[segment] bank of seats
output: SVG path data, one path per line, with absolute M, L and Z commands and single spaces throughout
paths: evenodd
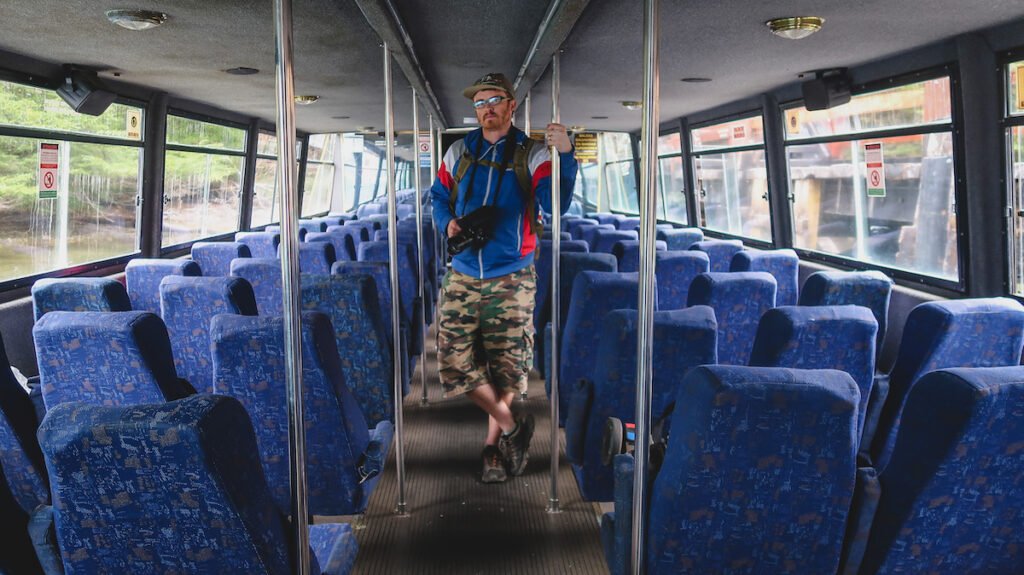
M 638 313 L 634 310 L 614 310 L 604 317 L 592 378 L 578 382 L 574 389 L 565 427 L 567 457 L 572 464 L 581 494 L 587 501 L 611 501 L 613 497 L 613 470 L 602 463 L 602 436 L 608 417 L 628 422 L 635 421 L 636 367 Z M 663 414 L 674 399 L 678 384 L 689 370 L 700 365 L 717 363 L 716 339 L 717 331 L 713 310 L 705 306 L 697 306 L 683 310 L 654 312 L 651 403 L 653 419 Z
M 848 374 L 838 371 L 703 365 L 689 372 L 679 387 L 666 454 L 649 490 L 651 502 L 644 555 L 648 574 L 733 572 L 740 573 L 836 573 L 856 476 L 856 415 L 860 392 Z M 615 511 L 602 518 L 602 538 L 612 575 L 627 573 L 630 551 L 633 462 L 631 454 L 615 457 Z
M 338 226 L 329 226 L 326 233 L 331 234 L 341 234 L 350 238 L 351 242 L 350 260 L 355 261 L 357 256 L 356 248 L 360 242 L 369 240 L 369 233 L 365 228 L 352 225 L 345 225 L 350 222 Z M 355 220 L 351 220 L 353 223 Z
M 690 285 L 687 302 L 688 306 L 707 305 L 714 309 L 718 327 L 718 362 L 727 365 L 747 365 L 761 316 L 774 306 L 776 286 L 774 278 L 766 272 L 744 272 L 716 273 L 712 272 L 698 275 Z
M 179 375 L 189 381 L 199 393 L 208 393 L 212 388 L 212 363 L 210 347 L 210 321 L 217 314 L 257 315 L 257 306 L 252 287 L 243 279 L 231 277 L 191 277 L 167 276 L 160 284 L 162 316 L 169 335 L 174 357 L 174 364 Z
M 303 242 L 310 231 L 309 227 L 303 226 L 300 219 L 300 225 L 298 229 L 298 238 L 300 242 Z M 263 232 L 268 233 L 275 233 L 280 234 L 281 230 L 281 225 L 269 225 L 264 228 Z M 314 231 L 322 231 L 318 225 Z
M 777 286 L 776 305 L 781 306 L 789 306 L 796 305 L 798 301 L 798 276 L 799 260 L 797 254 L 792 249 L 779 249 L 777 250 L 743 250 L 735 253 L 731 261 L 729 271 L 734 272 L 760 271 L 769 273 L 775 278 Z
M 328 214 L 328 215 L 315 218 L 311 220 L 322 222 L 324 226 L 324 230 L 331 226 L 338 225 L 342 225 L 344 222 L 355 218 L 355 214 Z
M 418 288 L 418 283 L 415 265 L 415 253 L 408 244 L 396 244 L 398 260 L 398 278 L 399 298 L 402 324 L 407 329 L 409 346 L 410 360 L 421 352 L 423 343 L 422 329 L 418 327 L 419 318 L 423 303 L 422 298 L 417 294 Z M 363 242 L 359 247 L 358 258 L 360 262 L 381 262 L 389 266 L 389 244 L 385 241 Z
M 254 257 L 248 244 L 237 242 L 196 242 L 191 249 L 191 259 L 199 265 L 202 276 L 227 276 L 230 272 L 230 264 L 234 259 Z
M 612 224 L 599 224 L 595 226 L 587 226 L 577 229 L 581 230 L 581 237 L 577 238 L 586 241 L 591 248 L 591 251 L 597 251 L 593 249 L 595 245 L 598 232 L 602 230 L 605 232 L 618 231 Z M 629 238 L 633 240 L 637 238 Z M 610 253 L 610 251 L 604 253 Z
M 309 274 L 329 274 L 333 263 L 337 260 L 333 244 L 326 242 L 304 242 L 298 244 L 298 251 L 299 267 L 300 273 Z M 280 258 L 280 247 L 277 257 Z
M 889 388 L 883 404 L 871 444 L 870 457 L 874 467 L 881 473 L 885 470 L 894 445 L 905 403 L 916 382 L 929 371 L 955 367 L 1000 367 L 1020 364 L 1022 347 L 1024 343 L 1024 306 L 1010 298 L 980 298 L 923 303 L 913 309 L 905 322 L 899 350 L 888 380 Z
M 686 250 L 682 251 L 656 251 L 655 258 L 655 272 L 657 279 L 658 310 L 673 310 L 687 307 L 690 285 L 698 275 L 709 272 L 710 264 L 706 254 L 698 251 Z
M 306 467 L 308 505 L 311 514 L 336 516 L 360 513 L 365 510 L 369 495 L 376 484 L 389 447 L 392 433 L 391 422 L 383 421 L 370 431 L 356 400 L 344 383 L 333 330 L 328 316 L 317 312 L 304 312 L 302 316 L 302 380 L 306 443 Z M 211 332 L 214 366 L 214 392 L 236 398 L 244 405 L 253 422 L 267 484 L 280 509 L 290 507 L 288 407 L 286 379 L 284 317 L 249 317 L 223 313 L 212 318 Z
M 734 255 L 743 249 L 743 243 L 739 240 L 704 240 L 691 245 L 689 249 L 701 251 L 708 254 L 710 262 L 710 268 L 712 272 L 726 272 L 730 271 L 731 262 Z
M 124 285 L 114 279 L 99 277 L 76 277 L 74 278 L 46 278 L 38 280 L 33 284 L 31 290 L 34 317 L 37 322 L 44 314 L 54 311 L 128 311 L 132 309 L 129 297 Z
M 540 373 L 544 373 L 544 348 L 545 338 L 542 332 L 551 318 L 550 299 L 552 290 L 551 277 L 552 269 L 551 260 L 553 247 L 551 239 L 542 240 L 535 260 L 536 286 L 536 298 L 533 315 L 534 328 L 536 332 L 535 341 L 534 365 Z M 585 242 L 572 240 L 561 240 L 560 245 L 561 253 L 585 253 L 590 250 Z M 559 273 L 564 274 L 564 269 Z M 564 314 L 568 310 L 562 310 Z
M 594 229 L 593 241 L 590 245 L 591 251 L 605 253 L 614 253 L 613 249 L 616 244 L 621 241 L 638 240 L 637 232 L 629 232 L 617 230 L 606 230 L 599 228 Z
M 356 261 L 356 250 L 354 241 L 351 235 L 337 232 L 318 232 L 307 234 L 305 241 L 309 243 L 324 242 L 330 243 L 334 248 L 336 260 L 352 261 Z
M 878 324 L 878 333 L 876 343 L 876 356 L 880 356 L 887 326 L 888 311 L 893 281 L 879 271 L 821 271 L 811 274 L 804 282 L 799 294 L 799 305 L 804 306 L 839 305 L 859 305 L 870 309 Z
M 640 243 L 639 240 L 623 240 L 616 243 L 613 247 L 611 252 L 616 258 L 618 262 L 618 271 L 623 272 L 639 272 Z M 656 251 L 665 251 L 669 249 L 667 243 L 656 239 L 655 246 Z
M 673 229 L 665 230 L 658 229 L 656 235 L 657 239 L 665 241 L 669 250 L 688 250 L 692 245 L 705 239 L 703 232 L 698 228 L 677 228 Z
M 277 249 L 280 243 L 280 233 L 276 232 L 236 232 L 234 241 L 242 243 L 248 246 L 251 253 L 251 257 L 268 258 L 273 258 L 277 256 Z
M 125 267 L 126 286 L 132 309 L 138 311 L 147 311 L 160 315 L 159 285 L 161 280 L 168 275 L 186 276 L 202 276 L 200 265 L 191 259 L 132 259 Z
M 582 226 L 597 225 L 601 222 L 591 218 L 574 218 L 569 220 L 563 220 L 563 230 L 569 233 L 574 240 L 583 239 L 577 235 L 577 229 Z
M 290 526 L 285 511 L 275 505 L 261 470 L 252 424 L 240 402 L 228 397 L 198 395 L 177 402 L 129 407 L 100 407 L 77 403 L 58 406 L 43 423 L 38 434 L 52 479 L 54 506 L 37 511 L 35 521 L 54 517 L 59 551 L 40 542 L 43 552 L 61 557 L 66 573 L 218 573 L 291 574 Z M 311 558 L 321 575 L 343 575 L 351 570 L 358 549 L 349 525 L 325 524 L 310 527 Z
M 871 529 L 846 545 L 850 549 L 864 549 L 863 560 L 853 555 L 846 566 L 847 572 L 868 575 L 879 573 L 1020 573 L 1024 564 L 1020 551 L 1024 543 L 1024 487 L 1021 483 L 1024 454 L 1020 441 L 1024 434 L 1024 367 L 1012 367 L 935 370 L 922 377 L 909 394 L 889 466 L 877 477 L 869 473 L 858 486 L 865 523 Z
M 240 258 L 231 262 L 230 275 L 247 281 L 252 288 L 258 311 L 258 315 L 283 315 L 283 294 L 281 262 L 277 259 L 265 258 Z
M 593 213 L 589 215 L 589 217 L 596 220 L 601 224 L 612 225 L 617 228 L 619 223 L 627 217 L 623 215 L 611 213 Z
M 43 400 L 48 411 L 58 404 L 75 401 L 99 405 L 130 405 L 162 402 L 180 398 L 195 392 L 189 384 L 179 379 L 172 356 L 170 343 L 163 321 L 157 316 L 148 312 L 51 312 L 39 320 L 32 330 L 40 372 Z

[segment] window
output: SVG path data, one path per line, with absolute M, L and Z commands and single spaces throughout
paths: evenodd
M 302 202 L 301 217 L 307 217 L 328 212 L 331 206 L 331 201 L 334 185 L 336 154 L 340 152 L 340 134 L 316 134 L 309 137 L 305 179 Z
M 603 148 L 605 162 L 604 167 L 604 174 L 610 210 L 636 215 L 639 213 L 636 176 L 634 172 L 634 166 L 631 140 L 629 134 L 621 133 L 601 133 L 599 145 Z
M 1024 60 L 1007 64 L 1005 77 L 1007 99 L 1006 116 L 1004 121 L 1008 150 L 1007 149 L 1009 198 L 1013 216 L 1010 220 L 1011 293 L 1018 296 L 1024 296 L 1024 214 L 1024 158 Z
M 762 117 L 759 115 L 697 128 L 690 131 L 692 164 L 696 181 L 700 226 L 733 235 L 771 242 L 772 239 Z
M 279 185 L 277 177 L 277 139 L 275 135 L 262 132 L 258 134 L 258 140 L 251 223 L 251 227 L 258 227 L 276 223 L 280 220 L 278 204 Z
M 954 167 L 950 78 L 943 77 L 854 96 L 848 104 L 827 110 L 809 111 L 802 107 L 785 109 L 786 151 L 794 228 L 793 246 L 957 282 L 959 275 L 956 220 L 954 206 Z
M 661 218 L 671 222 L 688 223 L 688 217 L 686 205 L 685 184 L 681 152 L 681 139 L 680 134 L 676 133 L 658 137 L 658 168 L 659 214 Z
M 239 207 L 244 161 L 246 133 L 245 129 L 168 114 L 167 122 L 162 247 L 176 246 L 204 238 L 232 232 L 238 229 Z
M 141 193 L 141 166 L 145 113 L 140 106 L 115 102 L 100 117 L 77 114 L 51 90 L 0 81 L 0 282 L 128 255 L 138 251 L 138 199 Z M 44 162 L 57 168 L 40 169 Z

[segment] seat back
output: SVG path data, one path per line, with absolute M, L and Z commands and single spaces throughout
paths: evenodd
M 747 365 L 759 322 L 763 313 L 774 306 L 776 286 L 774 278 L 766 272 L 747 272 L 717 273 L 712 272 L 698 275 L 690 284 L 687 305 L 708 305 L 714 309 L 718 326 L 718 362 L 726 365 Z
M 805 280 L 799 295 L 799 306 L 830 305 L 856 305 L 870 308 L 878 324 L 878 334 L 876 340 L 876 357 L 880 356 L 886 332 L 889 305 L 893 281 L 879 271 L 821 271 L 813 273 Z
M 704 233 L 698 228 L 677 228 L 668 230 L 657 230 L 657 240 L 663 240 L 667 243 L 669 251 L 687 250 L 694 244 L 704 240 Z
M 102 277 L 73 277 L 71 278 L 44 278 L 36 281 L 31 288 L 34 318 L 37 322 L 44 314 L 54 311 L 83 312 L 88 311 L 130 311 L 132 307 L 125 285 L 113 279 Z
M 1024 487 L 1021 483 L 1024 455 L 1021 440 L 1024 435 L 1024 367 L 952 369 L 933 371 L 922 377 L 909 395 L 890 464 L 878 478 L 880 495 L 860 573 L 1018 573 L 1021 569 L 1020 549 L 1024 546 Z
M 266 258 L 275 258 L 277 255 L 277 249 L 280 242 L 280 232 L 239 232 L 235 234 L 235 241 L 240 242 L 248 246 L 251 253 L 251 257 Z
M 386 208 L 381 203 L 371 203 L 373 202 L 359 205 L 356 210 L 357 216 L 359 220 L 362 220 L 370 215 L 382 213 Z
M 560 231 L 559 237 L 563 242 L 572 240 L 572 235 L 565 231 Z M 544 240 L 549 241 L 554 237 L 550 229 L 546 229 L 543 234 L 541 239 Z
M 640 244 L 639 240 L 621 240 L 615 243 L 611 253 L 616 256 L 618 263 L 618 271 L 623 272 L 635 272 L 639 271 L 639 263 L 640 253 L 639 248 Z M 661 240 L 656 240 L 655 245 L 656 251 L 666 251 L 668 248 L 667 243 Z
M 328 242 L 303 242 L 298 244 L 299 270 L 305 274 L 319 274 L 326 275 L 330 273 L 331 267 L 336 260 L 335 250 L 333 244 Z
M 301 304 L 304 311 L 321 311 L 330 319 L 341 363 L 340 367 L 345 384 L 355 397 L 367 422 L 373 427 L 378 423 L 393 418 L 393 366 L 390 351 L 391 342 L 387 340 L 375 283 L 371 276 L 362 274 L 324 276 L 302 276 Z
M 338 261 L 332 267 L 332 275 L 339 275 L 343 276 L 354 274 L 371 276 L 375 286 L 382 321 L 389 346 L 393 343 L 392 300 L 390 278 L 387 262 L 350 262 Z
M 589 215 L 589 217 L 598 221 L 600 224 L 617 226 L 620 221 L 624 220 L 626 216 L 620 214 L 606 213 L 593 213 Z
M 898 354 L 890 374 L 888 396 L 882 408 L 871 450 L 872 461 L 880 472 L 884 470 L 896 439 L 902 411 L 907 398 L 918 379 L 931 370 L 959 367 L 995 367 L 1019 365 L 1024 344 L 1024 306 L 1010 298 L 980 298 L 922 303 L 913 309 L 906 320 Z
M 539 251 L 535 256 L 535 266 L 537 287 L 536 296 L 536 304 L 534 308 L 534 326 L 538 331 L 550 320 L 549 300 L 551 293 L 551 277 L 552 267 L 551 263 L 552 241 L 541 239 Z M 586 253 L 590 250 L 585 242 L 572 240 L 564 240 L 560 242 L 560 253 Z M 560 270 L 560 274 L 566 273 Z M 538 341 L 543 339 L 537 337 Z
M 417 297 L 418 283 L 416 279 L 415 264 L 415 257 L 411 252 L 408 245 L 397 245 L 400 306 L 403 322 L 408 325 L 414 325 L 414 303 Z M 362 242 L 359 247 L 358 258 L 359 262 L 382 262 L 387 266 L 389 261 L 389 245 L 387 241 Z M 388 281 L 390 286 L 390 277 Z
M 259 315 L 283 315 L 283 292 L 281 263 L 279 259 L 263 258 L 241 258 L 232 261 L 230 269 L 230 276 L 245 279 L 252 288 L 256 302 Z
M 611 224 L 600 224 L 592 226 L 586 226 L 581 228 L 577 228 L 580 232 L 580 239 L 586 241 L 591 248 L 591 251 L 597 251 L 593 249 L 595 245 L 598 230 L 611 231 L 619 231 Z M 609 251 L 604 253 L 610 253 L 610 249 Z M 627 238 L 630 239 L 637 239 L 635 238 Z
M 617 228 L 624 231 L 638 231 L 640 226 L 640 217 L 628 217 L 618 222 Z
M 328 214 L 328 215 L 315 218 L 311 220 L 321 222 L 323 225 L 323 230 L 326 231 L 330 226 L 343 225 L 344 222 L 355 218 L 355 214 Z
M 76 401 L 99 405 L 132 405 L 163 402 L 183 397 L 192 391 L 178 379 L 168 333 L 161 318 L 150 312 L 52 312 L 40 319 L 32 330 L 39 365 L 43 399 L 48 411 L 60 403 Z
M 869 309 L 859 306 L 782 306 L 766 311 L 760 320 L 749 362 L 750 366 L 808 369 L 833 369 L 847 372 L 857 384 L 860 392 L 860 403 L 858 407 L 858 433 L 862 433 L 867 404 L 873 385 L 875 366 L 875 339 L 877 332 L 877 324 Z
M 614 253 L 613 249 L 616 244 L 621 241 L 632 240 L 638 240 L 638 236 L 636 232 L 632 231 L 608 230 L 599 228 L 595 228 L 593 237 L 592 250 L 590 251 L 605 253 Z
M 81 573 L 252 573 L 282 575 L 291 574 L 287 519 L 273 501 L 260 466 L 252 424 L 243 406 L 233 398 L 200 394 L 172 403 L 122 407 L 98 407 L 74 402 L 56 407 L 41 425 L 38 437 L 51 474 L 57 538 L 67 574 Z M 94 548 L 92 542 L 102 542 L 101 548 Z
M 356 401 L 346 387 L 340 369 L 333 331 L 328 317 L 319 312 L 303 312 L 302 317 L 302 379 L 306 442 L 306 469 L 310 512 L 319 515 L 343 515 L 357 513 L 365 507 L 357 469 L 358 461 L 369 441 L 368 426 Z M 214 367 L 214 392 L 233 397 L 241 402 L 252 419 L 265 475 L 273 497 L 281 510 L 290 508 L 288 408 L 284 351 L 284 317 L 248 317 L 224 313 L 213 318 L 211 327 Z
M 679 388 L 664 462 L 652 485 L 648 533 L 647 572 L 653 575 L 684 572 L 713 573 L 728 565 L 730 572 L 836 573 L 856 475 L 856 411 L 859 400 L 857 386 L 846 373 L 828 370 L 801 370 L 723 366 L 701 366 L 690 371 Z
M 7 487 L 10 496 L 20 510 L 20 514 L 11 510 L 11 515 L 30 514 L 36 507 L 49 501 L 49 489 L 45 466 L 35 433 L 39 424 L 33 404 L 27 392 L 14 377 L 3 343 L 0 337 L 0 477 L 0 491 Z
M 581 226 L 596 225 L 600 223 L 596 219 L 588 218 L 574 218 L 563 222 L 563 226 L 566 232 L 570 233 L 573 239 L 580 239 L 575 230 Z
M 298 229 L 298 238 L 300 242 L 304 241 L 309 232 L 309 228 L 303 226 L 300 221 L 300 226 Z M 281 230 L 281 225 L 276 224 L 272 225 L 268 225 L 261 231 L 265 232 L 276 233 L 280 234 Z
M 704 240 L 692 244 L 689 249 L 694 250 L 702 251 L 708 254 L 710 262 L 710 266 L 711 272 L 728 272 L 734 255 L 743 249 L 743 243 L 739 240 Z
M 730 271 L 735 272 L 758 271 L 770 273 L 776 280 L 777 287 L 776 306 L 792 306 L 797 304 L 799 260 L 795 251 L 788 249 L 777 250 L 743 250 L 735 254 L 731 260 Z
M 330 243 L 334 248 L 334 253 L 336 260 L 351 261 L 356 261 L 356 250 L 354 241 L 351 235 L 345 233 L 333 232 L 325 232 L 321 233 L 308 233 L 305 240 L 308 243 L 325 242 Z
M 307 235 L 310 233 L 321 233 L 326 231 L 327 224 L 319 218 L 315 218 L 311 219 L 300 219 L 298 223 L 299 224 L 299 228 L 305 230 Z
M 345 222 L 346 223 L 342 226 L 359 230 L 359 241 L 369 241 L 373 239 L 372 237 L 375 230 L 379 229 L 379 227 L 375 222 L 366 220 L 354 220 Z
M 690 285 L 698 275 L 709 271 L 710 263 L 706 253 L 696 251 L 686 250 L 684 251 L 663 251 L 655 253 L 655 271 L 658 281 L 658 309 L 663 310 L 673 310 L 686 308 Z
M 617 263 L 614 257 L 610 254 L 583 252 L 564 252 L 559 255 L 561 260 L 559 281 L 560 297 L 560 325 L 565 326 L 571 305 L 573 289 L 575 279 L 580 272 L 587 271 L 617 272 Z M 549 309 L 548 317 L 551 317 Z
M 248 244 L 237 242 L 195 242 L 191 249 L 191 259 L 199 265 L 201 271 L 200 275 L 213 277 L 217 275 L 221 277 L 230 275 L 230 264 L 234 259 L 254 257 Z
M 188 277 L 168 276 L 162 281 L 160 287 L 162 316 L 166 325 L 174 355 L 174 364 L 179 374 L 190 382 L 199 393 L 208 393 L 212 388 L 212 363 L 209 332 L 211 319 L 219 314 L 257 315 L 257 305 L 252 287 L 245 279 L 231 277 Z
M 160 315 L 159 289 L 160 280 L 169 275 L 188 276 L 202 276 L 200 265 L 191 259 L 178 259 L 174 260 L 160 259 L 133 259 L 125 266 L 125 272 L 127 292 L 131 302 L 131 309 L 139 311 L 147 311 Z

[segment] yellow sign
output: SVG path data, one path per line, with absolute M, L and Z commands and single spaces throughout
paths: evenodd
M 1018 110 L 1024 110 L 1024 65 L 1018 65 L 1016 69 L 1016 82 L 1017 104 Z
M 128 139 L 139 140 L 141 139 L 141 111 L 138 109 L 129 108 L 126 114 L 126 136 Z
M 575 156 L 578 161 L 596 162 L 598 159 L 598 142 L 596 133 L 585 132 L 575 134 Z
M 802 120 L 799 108 L 788 109 L 785 113 L 787 133 L 791 135 L 799 135 L 802 129 Z

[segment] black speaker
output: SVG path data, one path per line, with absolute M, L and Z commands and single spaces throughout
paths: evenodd
M 56 89 L 57 94 L 73 109 L 77 112 L 94 116 L 102 115 L 116 98 L 115 94 L 104 89 L 97 78 L 76 70 L 66 72 L 64 83 Z
M 818 77 L 814 79 L 801 84 L 803 98 L 806 109 L 812 111 L 829 109 L 849 102 L 851 98 L 851 82 L 849 76 L 844 72 L 837 72 L 823 74 L 819 73 Z

